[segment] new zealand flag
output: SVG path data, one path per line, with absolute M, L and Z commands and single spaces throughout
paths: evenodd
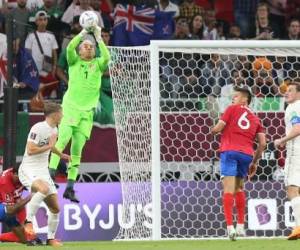
M 39 79 L 39 75 L 38 70 L 30 52 L 26 49 L 22 47 L 21 47 L 18 52 L 16 60 L 16 66 L 14 74 L 17 79 L 18 82 L 24 82 L 27 86 L 31 88 L 36 92 L 38 91 L 40 82 Z
M 142 6 L 138 6 L 128 5 L 124 6 L 118 3 L 114 11 L 113 16 L 114 20 L 113 33 L 113 46 L 134 46 L 149 45 L 153 33 L 153 29 L 155 18 L 155 10 L 156 9 Z

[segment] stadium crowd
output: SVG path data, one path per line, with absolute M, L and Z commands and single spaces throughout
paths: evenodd
M 87 10 L 93 10 L 97 14 L 102 31 L 103 39 L 107 45 L 124 46 L 147 45 L 151 39 L 186 39 L 211 40 L 254 39 L 265 40 L 280 39 L 295 40 L 299 39 L 300 23 L 300 0 L 269 0 L 265 1 L 253 0 L 244 1 L 240 0 L 150 0 L 141 1 L 131 0 L 126 1 L 110 0 L 4 0 L 0 10 L 0 32 L 5 33 L 7 16 L 11 15 L 14 20 L 14 46 L 16 58 L 15 75 L 15 86 L 19 88 L 19 98 L 31 100 L 32 110 L 41 110 L 41 100 L 45 97 L 61 99 L 67 87 L 68 79 L 67 72 L 68 66 L 66 61 L 65 48 L 72 37 L 80 32 L 79 18 L 80 14 Z M 171 81 L 164 83 L 162 75 L 161 80 L 162 87 L 174 96 L 162 93 L 162 97 L 180 98 L 192 91 L 194 95 L 211 96 L 212 90 L 209 86 L 216 84 L 219 90 L 213 95 L 220 96 L 222 92 L 221 88 L 233 82 L 237 82 L 251 85 L 258 96 L 278 95 L 279 87 L 283 80 L 299 77 L 294 72 L 298 70 L 298 58 L 293 66 L 284 57 L 280 63 L 276 62 L 281 58 L 238 58 L 237 62 L 241 66 L 245 65 L 245 70 L 239 73 L 239 67 L 233 68 L 216 55 L 209 58 L 200 60 L 195 67 L 199 68 L 198 73 L 182 78 L 191 82 L 187 85 L 183 82 L 175 83 Z M 103 95 L 112 96 L 108 72 L 104 77 L 102 89 Z M 208 79 L 213 75 L 213 67 L 222 72 L 220 77 L 214 77 L 218 82 L 211 84 Z M 160 64 L 168 79 L 172 79 L 169 75 L 168 70 L 172 65 Z M 262 68 L 261 76 L 254 80 L 255 74 L 252 69 Z M 95 41 L 91 35 L 90 40 Z M 282 73 L 284 71 L 293 74 Z

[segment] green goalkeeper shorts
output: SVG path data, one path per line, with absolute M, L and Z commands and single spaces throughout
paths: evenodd
M 93 120 L 94 110 L 84 111 L 77 110 L 73 108 L 69 108 L 64 106 L 63 109 L 63 117 L 61 122 L 60 127 L 65 126 L 70 126 L 76 128 L 76 130 L 80 132 L 86 136 L 88 140 L 89 139 L 93 125 Z

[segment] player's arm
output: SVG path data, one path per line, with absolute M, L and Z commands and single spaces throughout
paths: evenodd
M 39 146 L 36 140 L 39 140 L 36 138 L 38 136 L 33 132 L 31 132 L 30 138 L 31 139 L 27 141 L 26 149 L 27 147 L 27 154 L 29 155 L 33 155 L 40 154 L 49 150 L 52 150 L 55 144 L 57 139 L 57 135 L 55 134 L 54 134 L 50 136 L 48 144 L 41 146 Z M 36 137 L 33 137 L 34 134 Z
M 284 146 L 287 142 L 299 136 L 300 136 L 300 116 L 293 116 L 291 120 L 292 128 L 289 133 L 285 136 L 279 139 L 277 139 L 274 141 L 274 145 L 276 148 Z
M 257 164 L 262 155 L 263 152 L 266 147 L 266 138 L 265 133 L 258 133 L 256 137 L 257 141 L 257 148 L 255 152 L 254 153 L 253 159 L 249 166 L 249 171 L 248 176 L 249 180 L 251 178 L 255 175 L 257 168 Z
M 75 62 L 78 58 L 79 57 L 76 51 L 77 46 L 79 45 L 82 39 L 87 32 L 84 28 L 79 34 L 74 37 L 73 38 L 69 43 L 66 49 L 66 55 L 68 64 L 71 65 L 75 63 Z
M 94 34 L 96 41 L 97 41 L 101 56 L 99 59 L 99 65 L 102 72 L 104 72 L 107 68 L 108 64 L 110 60 L 110 53 L 108 49 L 102 39 L 101 34 L 101 28 L 98 26 L 97 25 L 94 29 Z
M 211 133 L 214 135 L 219 133 L 222 132 L 226 125 L 230 120 L 232 116 L 232 114 L 234 110 L 235 106 L 231 105 L 225 110 L 223 115 L 221 117 L 216 125 L 211 129 Z
M 60 151 L 54 146 L 51 148 L 51 152 L 52 152 L 57 155 L 62 159 L 69 161 L 71 160 L 71 157 L 69 155 L 65 154 Z
M 257 164 L 258 161 L 261 157 L 263 152 L 266 147 L 266 138 L 265 133 L 258 133 L 257 136 L 257 148 L 254 154 L 253 158 L 252 163 Z
M 222 132 L 226 125 L 226 124 L 223 120 L 219 120 L 217 124 L 211 129 L 211 133 L 214 135 L 218 134 L 218 133 Z

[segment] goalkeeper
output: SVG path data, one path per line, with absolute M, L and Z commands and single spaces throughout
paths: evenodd
M 63 118 L 59 127 L 59 133 L 58 140 L 55 146 L 61 151 L 63 151 L 71 138 L 71 146 L 70 150 L 71 160 L 68 167 L 68 182 L 63 197 L 72 201 L 78 203 L 79 201 L 75 194 L 73 187 L 77 177 L 79 169 L 83 147 L 90 136 L 93 124 L 93 119 L 94 111 L 99 101 L 102 74 L 106 71 L 110 59 L 110 55 L 108 50 L 101 38 L 101 27 L 95 26 L 89 29 L 94 33 L 101 55 L 100 57 L 95 57 L 95 45 L 89 40 L 83 39 L 88 32 L 84 29 L 72 39 L 67 47 L 67 60 L 69 67 L 69 79 L 68 88 L 63 98 L 62 106 L 63 108 Z M 50 163 L 49 165 L 51 177 L 54 178 L 60 158 L 54 154 L 51 154 Z M 75 49 L 78 47 L 78 55 Z

